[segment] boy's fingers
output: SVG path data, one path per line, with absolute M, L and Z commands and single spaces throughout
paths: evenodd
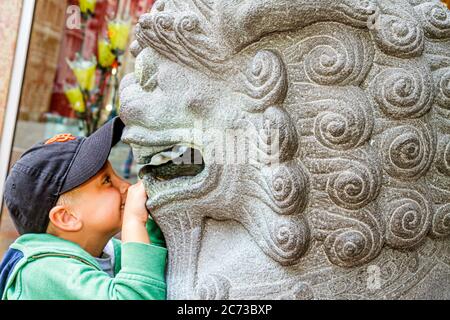
M 140 189 L 138 188 L 144 187 L 142 182 L 141 181 L 129 187 L 135 189 Z
M 145 188 L 142 182 L 138 183 L 137 183 L 131 186 L 129 190 L 130 191 L 135 194 L 138 195 L 146 196 L 146 193 Z
M 139 182 L 136 186 L 140 191 L 144 191 L 145 193 L 145 189 L 144 186 L 142 182 Z
M 134 188 L 139 188 L 143 187 L 143 183 L 144 182 L 141 181 L 137 182 L 134 186 L 136 187 Z

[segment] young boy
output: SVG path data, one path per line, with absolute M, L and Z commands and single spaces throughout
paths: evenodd
M 23 155 L 11 170 L 6 182 L 5 193 L 5 202 L 17 229 L 21 235 L 10 248 L 0 266 L 0 295 L 4 300 L 65 299 L 100 300 L 119 299 L 166 299 L 166 289 L 164 273 L 167 253 L 160 230 L 148 216 L 146 205 L 147 196 L 141 183 L 131 186 L 116 175 L 107 159 L 111 149 L 120 139 L 124 125 L 119 118 L 114 118 L 88 138 L 64 134 L 35 145 Z M 111 238 L 121 230 L 122 242 Z

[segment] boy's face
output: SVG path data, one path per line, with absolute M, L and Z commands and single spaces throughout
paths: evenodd
M 121 178 L 116 174 L 109 161 L 107 162 L 100 172 L 95 176 L 75 190 L 76 194 L 73 209 L 76 212 L 83 224 L 83 230 L 85 234 L 102 235 L 112 236 L 118 233 L 121 229 L 123 213 L 128 189 L 130 184 Z

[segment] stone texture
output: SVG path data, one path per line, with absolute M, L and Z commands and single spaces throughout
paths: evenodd
M 198 176 L 161 182 L 148 173 L 144 180 L 149 197 L 148 206 L 165 235 L 169 251 L 168 298 L 237 299 L 388 299 L 450 298 L 450 12 L 440 1 L 408 0 L 182 0 L 159 0 L 150 13 L 142 16 L 136 28 L 137 41 L 130 48 L 137 57 L 135 72 L 124 79 L 121 86 L 121 117 L 128 126 L 122 140 L 132 145 L 138 162 L 146 164 L 152 155 L 176 144 L 193 143 L 203 154 L 207 168 Z M 252 131 L 257 136 L 238 135 L 251 159 L 243 165 L 217 161 L 218 147 L 224 143 L 217 134 L 231 129 Z M 234 149 L 224 148 L 223 157 L 233 156 Z M 269 135 L 273 127 L 278 134 L 275 140 Z M 270 151 L 275 142 L 277 153 Z

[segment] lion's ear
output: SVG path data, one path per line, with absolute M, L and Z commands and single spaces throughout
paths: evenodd
M 285 65 L 279 54 L 270 50 L 262 50 L 257 52 L 255 56 L 251 58 L 245 70 L 241 71 L 238 77 L 239 89 L 237 90 L 244 95 L 244 102 L 243 107 L 249 112 L 261 112 L 271 106 L 281 105 L 284 101 L 286 97 L 288 86 L 287 74 Z

